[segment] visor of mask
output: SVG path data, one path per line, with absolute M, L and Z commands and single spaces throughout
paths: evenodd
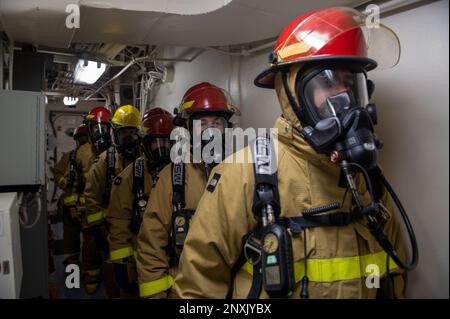
M 350 109 L 357 107 L 365 107 L 369 103 L 368 99 L 367 80 L 364 72 L 342 67 L 332 68 L 322 69 L 314 72 L 300 81 L 297 87 L 297 96 L 303 97 L 303 103 L 309 113 L 312 120 L 316 123 L 321 120 L 332 117 L 342 118 Z
M 163 152 L 164 153 L 171 148 L 173 143 L 171 141 L 169 136 L 149 135 L 145 135 L 142 141 L 142 145 L 146 152 L 153 152 L 151 153 L 159 152 Z
M 103 135 L 110 134 L 110 127 L 109 123 L 105 123 L 93 121 L 89 121 L 88 126 L 89 130 L 92 135 Z
M 133 141 L 138 141 L 140 136 L 139 133 L 139 129 L 135 127 L 119 127 L 119 128 L 115 130 L 115 134 L 116 140 L 117 145 L 121 145 L 128 142 Z

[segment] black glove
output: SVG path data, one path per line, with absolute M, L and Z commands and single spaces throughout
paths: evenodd
M 103 252 L 107 254 L 109 254 L 109 246 L 105 235 L 101 228 L 102 226 L 97 225 L 91 227 L 90 230 L 91 231 L 96 243 L 98 249 Z
M 131 283 L 130 280 L 128 271 L 128 267 L 127 263 L 114 263 L 114 269 L 115 279 L 117 283 L 120 288 L 121 289 L 128 293 L 132 293 L 136 290 L 137 286 L 135 283 Z

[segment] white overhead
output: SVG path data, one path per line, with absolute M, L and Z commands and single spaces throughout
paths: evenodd
M 80 29 L 68 29 L 65 24 L 67 15 L 66 6 L 77 1 L 71 0 L 0 0 L 0 26 L 13 40 L 52 47 L 67 48 L 73 43 L 106 43 L 192 46 L 199 47 L 241 44 L 275 37 L 287 23 L 296 17 L 308 11 L 327 6 L 356 6 L 364 0 L 195 0 L 162 0 L 140 1 L 111 0 L 107 1 L 83 0 L 78 1 L 80 7 Z
M 91 7 L 111 9 L 117 9 L 150 12 L 156 12 L 177 14 L 184 15 L 194 15 L 203 14 L 214 11 L 230 3 L 232 0 L 187 0 L 162 0 L 140 1 L 118 0 L 101 1 L 97 0 L 85 0 L 80 1 L 84 6 Z

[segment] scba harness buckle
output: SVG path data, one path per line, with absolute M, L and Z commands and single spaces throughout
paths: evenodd
M 248 262 L 253 265 L 259 264 L 261 260 L 262 249 L 262 245 L 254 238 L 252 233 L 247 239 L 244 245 L 244 255 L 247 261 Z
M 178 209 L 173 213 L 172 220 L 172 234 L 174 245 L 177 250 L 182 250 L 184 243 L 186 237 L 188 232 L 192 217 L 194 213 L 194 210 Z

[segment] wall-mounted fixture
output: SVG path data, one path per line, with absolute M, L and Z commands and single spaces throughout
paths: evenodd
M 79 100 L 79 98 L 71 96 L 65 96 L 63 99 L 64 106 L 65 105 L 71 107 L 75 107 L 77 103 Z

